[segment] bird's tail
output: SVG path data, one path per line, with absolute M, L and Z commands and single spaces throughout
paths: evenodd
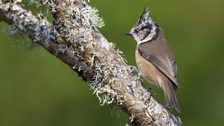
M 176 97 L 174 88 L 173 87 L 171 82 L 170 82 L 164 85 L 164 91 L 166 102 L 166 106 L 169 108 L 175 108 L 176 111 L 180 113 L 181 111 Z

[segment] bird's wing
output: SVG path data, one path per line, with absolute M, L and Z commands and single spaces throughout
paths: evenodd
M 138 48 L 139 52 L 142 57 L 150 62 L 166 76 L 174 83 L 174 89 L 176 90 L 179 86 L 177 80 L 177 66 L 175 60 L 176 59 L 172 59 L 168 57 L 167 58 L 161 57 L 157 54 L 153 53 L 155 54 L 149 52 L 145 53 L 145 51 L 143 54 L 143 50 L 140 49 L 142 48 Z

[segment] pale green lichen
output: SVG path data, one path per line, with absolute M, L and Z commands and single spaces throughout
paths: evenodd
M 100 16 L 99 18 L 98 11 L 96 8 L 92 8 L 92 7 L 88 5 L 86 6 L 83 8 L 82 8 L 80 12 L 83 17 L 82 20 L 84 21 L 82 21 L 84 26 L 89 27 L 93 27 L 102 28 L 104 26 L 104 22 L 102 18 Z
M 85 45 L 90 42 L 94 44 L 92 45 L 97 45 L 97 42 L 92 38 L 92 30 L 96 28 L 100 28 L 104 26 L 103 19 L 99 17 L 97 9 L 93 8 L 83 1 L 83 6 L 72 5 L 66 8 L 67 13 L 66 17 L 69 17 L 69 19 L 74 25 L 74 26 L 61 20 L 55 20 L 54 22 L 58 33 L 66 39 L 64 40 L 71 42 L 72 47 L 68 47 L 62 44 L 58 53 L 62 53 L 68 48 L 74 48 L 74 55 L 82 56 L 80 55 L 85 52 Z M 110 86 L 113 82 L 110 77 L 115 73 L 116 66 L 100 63 L 94 63 L 96 57 L 103 54 L 97 54 L 96 55 L 97 51 L 92 53 L 92 55 L 87 62 L 92 66 L 89 67 L 94 67 L 95 74 L 91 83 L 91 87 L 99 99 L 101 105 L 106 104 L 116 103 L 116 101 L 121 101 L 117 99 L 122 99 L 122 97 L 115 92 Z M 15 28 L 16 30 L 23 31 L 25 30 L 24 26 L 36 26 L 33 28 L 34 32 L 34 37 L 33 42 L 40 42 L 45 37 L 45 47 L 48 47 L 52 41 L 57 36 L 52 34 L 53 26 L 52 28 L 48 27 L 44 27 L 49 25 L 49 23 L 42 12 L 37 14 L 38 19 L 34 18 L 35 19 L 29 18 L 32 15 L 31 12 L 26 15 L 22 13 L 18 18 L 11 18 L 16 20 Z M 55 9 L 55 5 L 53 5 L 51 0 L 31 0 L 30 3 L 35 4 L 39 6 L 43 5 L 47 5 L 51 7 L 52 12 L 56 11 Z M 105 38 L 102 42 L 102 46 L 107 50 L 111 48 L 112 44 L 107 43 Z M 24 24 L 30 21 L 24 22 L 23 18 L 26 18 L 26 20 L 33 20 L 35 24 Z M 83 68 L 77 66 L 73 66 L 73 69 L 76 69 L 78 71 L 82 71 Z M 15 6 L 14 10 L 16 10 L 18 6 Z M 13 14 L 9 14 L 8 16 L 13 16 Z
M 111 84 L 114 83 L 113 78 L 112 80 L 110 79 L 111 80 L 107 83 L 100 86 L 102 87 L 94 89 L 94 92 L 99 100 L 100 105 L 109 104 L 115 103 L 120 105 L 123 104 L 123 100 L 124 98 L 123 96 L 118 94 L 116 91 L 111 88 Z

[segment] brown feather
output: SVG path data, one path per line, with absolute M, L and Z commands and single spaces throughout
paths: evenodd
M 141 56 L 154 65 L 166 76 L 172 81 L 174 85 L 173 85 L 175 90 L 179 87 L 177 79 L 177 68 L 175 60 L 175 58 L 167 44 L 167 43 L 163 35 L 162 31 L 159 31 L 157 38 L 152 40 L 153 41 L 143 43 L 139 45 L 138 46 L 138 50 Z
M 137 46 L 136 53 L 136 61 L 138 68 L 142 75 L 146 80 L 154 85 L 163 89 L 166 101 L 166 105 L 171 108 L 175 108 L 176 112 L 180 112 L 180 108 L 177 99 L 175 95 L 175 91 L 179 86 L 177 80 L 177 69 L 175 60 L 174 56 L 171 51 L 167 44 L 166 40 L 164 38 L 162 31 L 160 31 L 157 37 L 158 38 L 153 39 L 152 41 L 143 43 Z

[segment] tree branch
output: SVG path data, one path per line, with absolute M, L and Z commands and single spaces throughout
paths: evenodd
M 150 92 L 143 87 L 137 77 L 133 76 L 129 67 L 124 61 L 117 51 L 114 48 L 112 44 L 107 41 L 104 37 L 97 29 L 97 27 L 102 27 L 103 23 L 102 19 L 98 17 L 97 10 L 89 6 L 85 1 L 79 0 L 38 0 L 38 4 L 50 6 L 54 19 L 52 24 L 43 19 L 38 19 L 28 11 L 24 9 L 17 3 L 22 1 L 20 0 L 14 0 L 10 2 L 6 0 L 0 0 L 0 21 L 4 21 L 13 26 L 15 30 L 21 32 L 31 38 L 33 42 L 38 44 L 43 47 L 53 55 L 61 60 L 75 71 L 85 80 L 89 82 L 91 87 L 96 94 L 102 104 L 113 104 L 118 106 L 129 115 L 130 119 L 127 125 L 134 126 L 180 126 L 181 124 L 180 120 L 169 112 L 152 97 Z

